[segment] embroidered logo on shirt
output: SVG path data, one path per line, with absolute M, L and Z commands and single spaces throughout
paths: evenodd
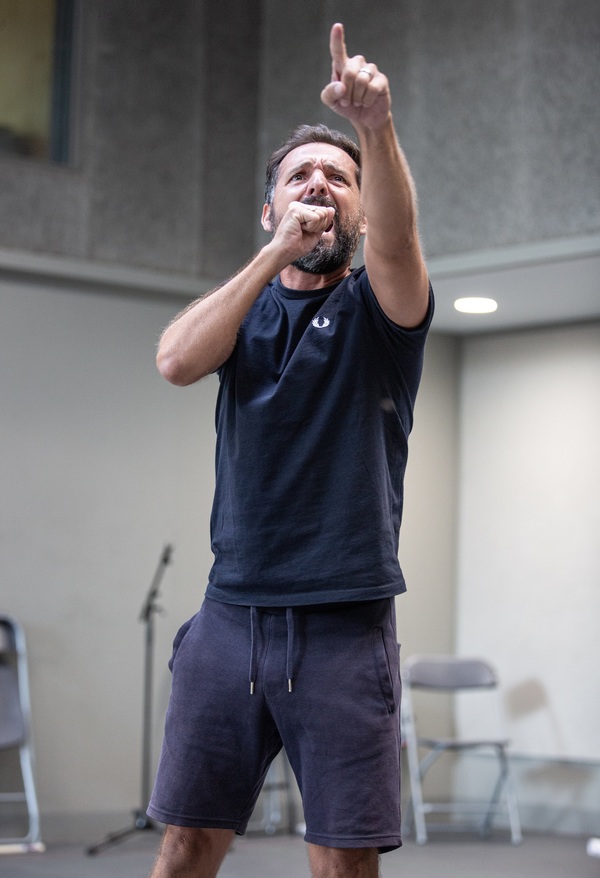
M 328 327 L 330 324 L 330 319 L 326 317 L 315 317 L 312 321 L 312 325 L 316 328 L 322 329 Z

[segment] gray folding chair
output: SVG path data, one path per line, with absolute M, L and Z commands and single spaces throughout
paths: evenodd
M 464 658 L 442 655 L 411 656 L 403 665 L 403 687 L 402 722 L 403 740 L 407 755 L 411 792 L 405 827 L 409 832 L 414 819 L 416 840 L 418 844 L 426 844 L 429 830 L 463 830 L 474 824 L 483 838 L 490 835 L 494 818 L 502 812 L 508 816 L 512 844 L 519 844 L 522 839 L 518 807 L 510 773 L 506 738 L 499 735 L 466 737 L 455 735 L 441 735 L 433 730 L 420 728 L 419 718 L 415 713 L 415 699 L 413 695 L 418 691 L 435 697 L 444 692 L 451 702 L 460 693 L 492 693 L 498 696 L 498 681 L 495 671 L 487 661 L 477 658 Z M 484 802 L 438 801 L 424 801 L 423 782 L 426 774 L 443 754 L 473 752 L 491 752 L 497 759 L 498 776 L 490 798 Z M 447 815 L 446 822 L 433 822 L 426 817 L 434 813 Z M 467 824 L 459 822 L 452 815 L 471 816 Z M 491 715 L 490 705 L 488 701 L 484 710 Z M 495 707 L 500 714 L 498 703 Z
M 25 636 L 21 626 L 12 616 L 0 615 L 0 753 L 3 763 L 9 767 L 10 751 L 14 751 L 15 759 L 20 768 L 20 783 L 18 787 L 13 776 L 17 771 L 8 770 L 5 777 L 0 776 L 0 805 L 9 805 L 20 802 L 25 804 L 27 829 L 24 834 L 15 836 L 1 828 L 18 819 L 13 807 L 7 819 L 6 813 L 10 809 L 3 807 L 0 813 L 0 853 L 36 850 L 43 850 L 40 834 L 39 810 L 34 780 L 34 759 L 31 732 L 31 718 Z

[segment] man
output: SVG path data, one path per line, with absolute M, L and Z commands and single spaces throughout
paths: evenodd
M 153 878 L 215 877 L 236 832 L 243 834 L 270 762 L 284 745 L 302 794 L 310 865 L 314 878 L 375 878 L 379 853 L 401 845 L 399 790 L 399 662 L 393 598 L 406 589 L 397 556 L 407 442 L 433 305 L 417 232 L 416 201 L 410 173 L 394 132 L 387 78 L 362 56 L 347 56 L 342 24 L 331 29 L 332 80 L 321 93 L 324 104 L 353 123 L 360 145 L 322 126 L 301 126 L 270 159 L 262 224 L 272 238 L 235 277 L 182 312 L 163 333 L 156 361 L 162 374 L 175 385 L 188 385 L 217 370 L 221 382 L 217 407 L 217 483 L 210 531 L 215 559 L 201 611 L 180 630 L 173 647 L 173 683 L 160 766 L 148 814 L 167 825 Z M 363 234 L 365 268 L 352 271 L 349 263 Z

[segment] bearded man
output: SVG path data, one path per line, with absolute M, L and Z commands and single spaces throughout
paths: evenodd
M 152 878 L 214 878 L 235 834 L 244 833 L 270 763 L 284 746 L 302 795 L 310 867 L 314 878 L 377 878 L 380 853 L 400 847 L 400 680 L 394 597 L 406 589 L 397 554 L 408 438 L 434 303 L 418 237 L 416 198 L 410 172 L 394 131 L 388 78 L 361 55 L 348 57 L 342 24 L 334 24 L 329 38 L 333 77 L 320 96 L 326 106 L 351 122 L 360 144 L 322 125 L 298 127 L 269 160 L 262 223 L 272 238 L 237 275 L 178 315 L 161 337 L 156 363 L 167 381 L 186 386 L 213 372 L 218 372 L 216 486 L 210 529 L 214 559 L 202 608 L 178 633 L 172 659 L 173 683 L 158 774 L 148 815 L 168 825 Z M 365 266 L 350 267 L 362 235 Z

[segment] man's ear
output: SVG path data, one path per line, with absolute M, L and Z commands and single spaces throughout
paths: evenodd
M 270 217 L 271 210 L 271 206 L 268 202 L 263 205 L 261 220 L 261 224 L 264 230 L 268 232 L 273 232 L 272 223 Z
M 362 221 L 360 229 L 360 233 L 363 237 L 366 234 L 367 230 L 367 221 L 363 214 L 363 216 Z

